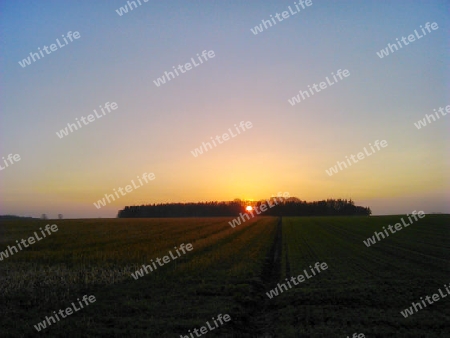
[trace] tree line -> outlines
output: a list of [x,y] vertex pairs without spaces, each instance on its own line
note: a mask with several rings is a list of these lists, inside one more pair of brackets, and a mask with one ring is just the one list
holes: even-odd
[[127,206],[118,212],[117,218],[156,218],[179,217],[237,217],[241,213],[250,212],[246,210],[246,206],[259,207],[263,203],[268,204],[269,202],[275,205],[261,214],[265,216],[368,216],[372,213],[369,207],[356,206],[352,200],[342,199],[330,199],[319,201],[310,202],[302,201],[297,198],[293,198],[283,199],[279,197],[255,202],[242,201],[238,199],[228,202],[221,202],[213,201],[209,202],[187,203],[168,203],[152,204],[136,206]]

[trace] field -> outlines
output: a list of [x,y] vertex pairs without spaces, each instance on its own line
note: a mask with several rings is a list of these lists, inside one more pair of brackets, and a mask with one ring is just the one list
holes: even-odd
[[328,263],[328,269],[297,287],[278,296],[279,332],[283,332],[283,336],[292,336],[298,330],[308,336],[326,337],[351,335],[355,332],[362,333],[369,337],[439,337],[450,336],[450,321],[449,300],[445,298],[406,319],[399,313],[421,298],[435,293],[450,281],[450,244],[448,240],[450,236],[449,217],[443,217],[430,215],[369,247],[363,244],[363,240],[373,235],[374,231],[382,231],[382,227],[399,222],[400,217],[340,218],[329,219],[325,218],[292,218],[284,219],[283,234],[284,243],[282,272],[283,276],[296,276],[309,266],[318,261]]
[[[154,219],[32,220],[0,221],[0,251],[4,251],[17,240],[30,237],[33,232],[49,223],[59,225],[57,232],[0,262],[0,337],[32,337],[44,334],[51,337],[179,337],[200,328],[219,314],[229,314],[231,320],[204,335],[210,337],[345,337],[357,332],[370,337],[442,337],[450,335],[450,314],[447,297],[405,319],[400,312],[421,298],[433,294],[450,282],[450,217],[446,215],[428,215],[423,219],[369,247],[362,242],[384,226],[398,222],[401,216],[371,217],[319,217],[285,218],[259,217],[231,229],[226,218]],[[84,295],[95,295],[96,302],[39,332],[33,327],[60,309],[64,309]],[[288,278],[301,274],[316,263],[327,262],[327,269],[271,299],[266,294]],[[191,251],[136,280],[130,275],[159,257],[163,257],[184,243],[194,246]]]

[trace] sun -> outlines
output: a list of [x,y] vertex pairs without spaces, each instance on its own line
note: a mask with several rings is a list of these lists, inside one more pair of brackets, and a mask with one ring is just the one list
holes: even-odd
[[252,206],[248,206],[247,205],[246,210],[249,211],[253,210]]

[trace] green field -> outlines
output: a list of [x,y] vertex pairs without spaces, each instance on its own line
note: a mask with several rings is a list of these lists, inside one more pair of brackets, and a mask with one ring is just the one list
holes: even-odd
[[[188,330],[199,329],[219,314],[229,314],[231,321],[201,336],[214,337],[347,337],[358,331],[368,337],[450,337],[449,298],[445,298],[405,319],[400,312],[422,297],[433,294],[450,282],[450,217],[446,215],[428,215],[423,219],[368,248],[362,242],[384,226],[398,222],[401,216],[371,217],[309,217],[283,218],[282,225],[277,218],[266,217],[256,218],[232,229],[228,218],[55,220],[49,223],[59,225],[57,232],[0,262],[0,337],[30,337],[42,335],[53,337],[176,337],[189,334]],[[0,221],[0,251],[4,251],[17,240],[30,237],[32,233],[50,222],[37,220]],[[33,327],[55,311],[66,308],[85,294],[96,296],[96,302],[39,332]],[[287,277],[296,276],[317,262],[327,262],[328,269],[271,299],[266,294]],[[192,243],[193,250],[136,280],[130,274],[183,244]]]
[[294,332],[301,332],[307,336],[325,337],[349,335],[358,331],[369,337],[444,337],[444,330],[450,337],[450,304],[447,297],[406,319],[399,312],[410,306],[413,301],[417,302],[421,296],[431,295],[450,281],[450,236],[449,217],[436,216],[430,215],[367,248],[362,241],[373,235],[374,231],[381,231],[383,226],[396,223],[400,216],[360,218],[292,218],[284,219],[283,234],[284,246],[282,270],[283,276],[300,274],[304,269],[318,261],[327,263],[329,267],[318,275],[305,282],[299,287],[288,291],[277,297],[280,320],[279,332],[283,332],[283,336],[294,336]]

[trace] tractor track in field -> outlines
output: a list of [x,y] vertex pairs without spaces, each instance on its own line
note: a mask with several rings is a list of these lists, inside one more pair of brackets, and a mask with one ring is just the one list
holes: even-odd
[[265,293],[275,288],[281,277],[282,263],[282,248],[283,243],[282,236],[282,218],[279,217],[276,228],[275,237],[264,264],[260,277],[249,281],[250,287],[250,292],[246,298],[239,301],[241,307],[240,312],[242,315],[237,322],[234,329],[240,333],[233,336],[237,337],[245,337],[268,338],[275,337],[274,329],[276,325],[277,315],[277,304],[275,299],[269,299]]
[[289,254],[288,245],[286,241],[285,246],[286,255],[285,253],[286,266],[286,275],[287,277],[291,276],[291,270],[289,258]]

